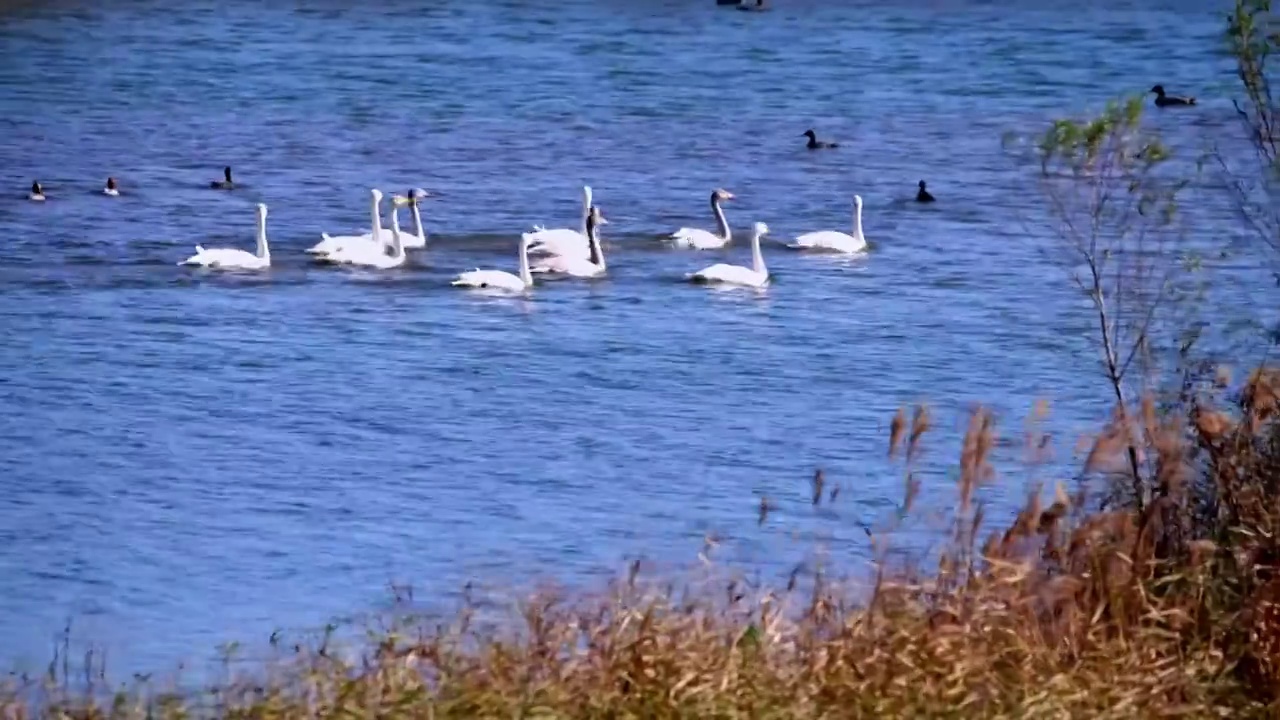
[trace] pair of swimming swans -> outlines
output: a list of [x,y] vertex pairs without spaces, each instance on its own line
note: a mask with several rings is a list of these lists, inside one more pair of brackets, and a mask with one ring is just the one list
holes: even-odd
[[[862,229],[862,198],[855,194],[854,199],[855,210],[852,234],[835,231],[819,231],[798,235],[788,247],[801,250],[821,250],[854,253],[865,251],[867,245]],[[722,189],[715,189],[711,195],[710,202],[717,224],[717,232],[713,233],[699,228],[682,227],[668,238],[678,247],[686,247],[696,249],[721,249],[731,241],[731,233],[721,203],[734,198],[734,194]]]
[[[391,245],[394,241],[395,232],[391,229],[382,227],[380,205],[383,195],[381,191],[375,188],[371,192],[370,214],[371,230],[362,234],[332,236],[323,231],[321,241],[304,251],[322,258],[336,254],[350,253],[345,248],[372,244],[375,238],[385,247]],[[403,198],[397,201],[395,207],[405,203],[410,204],[414,226],[414,234],[399,233],[401,245],[406,249],[414,249],[425,248],[427,239],[418,205],[420,200],[431,195],[421,189],[413,189]]]
[[[541,228],[529,233],[522,233],[519,244],[519,275],[514,275],[506,271],[477,269],[459,274],[452,282],[453,286],[477,289],[491,289],[520,292],[530,289],[534,285],[533,272],[563,274],[579,277],[597,277],[605,274],[606,266],[598,235],[598,226],[608,224],[596,206],[590,204],[584,219],[584,227],[588,256],[584,258],[572,253],[573,239],[569,234],[576,231],[568,230],[558,235]],[[543,260],[539,266],[531,268],[529,258],[531,246],[538,242],[545,253],[548,248],[548,238],[558,238],[566,241],[563,246],[572,254],[562,255],[554,254]],[[551,246],[557,246],[556,242],[552,239]],[[585,188],[589,198],[589,188]]]
[[[419,236],[425,244],[415,198],[396,195],[392,195],[391,228],[387,231],[382,227],[379,207],[384,194],[374,187],[371,191],[373,209],[372,220],[373,227],[369,233],[357,236],[324,236],[318,247],[329,243],[327,251],[313,252],[317,247],[309,249],[318,261],[323,263],[385,269],[403,266],[407,260],[406,245],[412,238],[401,231],[399,223],[399,208],[404,205],[412,205]],[[388,231],[390,242],[388,247],[387,236]]]

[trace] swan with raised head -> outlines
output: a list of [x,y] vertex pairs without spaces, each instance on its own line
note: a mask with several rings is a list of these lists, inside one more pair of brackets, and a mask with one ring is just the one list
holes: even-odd
[[852,235],[836,231],[819,231],[806,233],[796,237],[787,247],[803,250],[822,250],[849,253],[858,253],[866,250],[867,244],[863,234],[862,223],[862,198],[858,195],[854,195],[853,202],[855,209],[853,221],[853,230]]
[[585,258],[590,254],[590,250],[587,229],[587,224],[593,201],[592,188],[585,184],[582,189],[583,201],[581,229],[560,228],[548,229],[536,225],[532,232],[526,233],[530,239],[529,252],[539,254],[560,255]]
[[[351,265],[379,269],[391,269],[404,265],[407,258],[402,240],[403,235],[400,229],[398,215],[400,206],[411,202],[408,198],[393,194],[391,213],[391,237],[390,252],[385,244],[370,239],[362,243],[355,243],[344,245],[338,249],[325,255],[317,256],[321,261],[334,264]],[[382,230],[379,218],[373,231],[380,236]]]
[[477,269],[461,273],[450,283],[454,286],[475,289],[493,289],[519,293],[532,288],[534,283],[528,260],[528,238],[526,234],[522,234],[519,244],[519,275],[514,275],[506,271]]
[[37,202],[42,202],[46,200],[41,184],[37,181],[33,181],[28,197],[29,200]]
[[[327,255],[349,245],[374,244],[375,235],[384,247],[389,246],[393,239],[391,230],[380,226],[380,203],[383,196],[381,191],[371,188],[371,231],[361,234],[333,236],[322,232],[322,241],[304,251],[313,255]],[[414,235],[401,234],[401,242],[407,250],[426,247],[426,235],[417,203],[420,199],[433,196],[422,189],[411,189],[407,196],[411,205],[414,224]]]
[[723,189],[718,188],[711,193],[710,202],[712,210],[717,222],[717,234],[698,228],[683,227],[672,234],[669,238],[678,247],[686,247],[696,249],[720,249],[729,243],[731,239],[731,232],[720,203],[734,198],[733,194]]
[[543,273],[562,274],[577,277],[595,277],[603,275],[607,269],[601,244],[599,238],[599,226],[609,223],[602,215],[598,207],[593,205],[589,211],[586,224],[589,252],[587,258],[560,255],[552,256],[540,261],[538,265],[532,268],[532,273]]
[[752,255],[752,268],[722,263],[718,263],[686,276],[686,279],[699,283],[732,285],[750,287],[765,287],[769,282],[769,275],[762,255],[760,243],[762,237],[770,231],[764,222],[756,222],[753,226],[753,232],[751,241]]
[[119,192],[116,181],[113,177],[108,177],[104,188],[102,192],[105,195],[114,197],[119,196]]
[[271,261],[266,232],[267,206],[259,202],[256,206],[257,231],[256,236],[257,245],[255,254],[244,250],[233,248],[213,248],[207,249],[199,245],[196,246],[196,253],[178,265],[200,266],[213,269],[254,270],[269,268]]

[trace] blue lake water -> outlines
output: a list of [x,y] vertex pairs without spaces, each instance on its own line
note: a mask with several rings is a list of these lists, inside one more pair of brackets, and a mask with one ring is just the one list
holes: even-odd
[[[968,404],[990,402],[1013,434],[1036,398],[1049,397],[1066,462],[1073,437],[1106,414],[1086,304],[1050,255],[1033,174],[1002,151],[1000,137],[1159,83],[1201,97],[1199,109],[1152,118],[1175,141],[1194,149],[1234,135],[1232,63],[1218,49],[1225,2],[776,1],[772,13],[738,13],[703,0],[382,3],[98,2],[47,0],[0,7],[0,544],[0,661],[39,668],[65,620],[134,670],[205,657],[220,641],[262,639],[277,626],[307,627],[384,603],[388,580],[413,582],[419,595],[447,595],[469,579],[590,581],[639,553],[676,565],[693,561],[707,532],[723,537],[722,560],[783,574],[819,539],[842,558],[866,558],[865,524],[884,516],[901,494],[901,478],[884,456],[888,421],[898,404],[933,401],[942,432],[926,493],[949,498],[946,472]],[[524,300],[483,297],[448,286],[451,276],[477,266],[515,270],[517,236],[532,224],[576,227],[584,182],[607,217],[608,280],[546,282]],[[314,267],[301,251],[328,233],[367,228],[369,187],[389,193],[419,186],[440,195],[422,206],[431,244],[400,271],[365,273]],[[253,204],[267,202],[274,268],[258,277],[211,276],[175,266],[197,243],[253,248]],[[683,274],[720,260],[749,263],[744,231],[759,219],[773,230],[764,252],[776,281],[765,293],[713,291],[680,282]],[[779,246],[800,231],[849,228],[852,194],[861,194],[871,253],[859,260],[800,255]],[[1211,297],[1240,328],[1255,322],[1257,269],[1244,253],[1214,263]],[[706,196],[717,186],[737,194],[725,210],[741,241],[722,253],[668,250],[658,238],[683,225],[713,228]],[[1229,204],[1205,188],[1186,221],[1208,249],[1238,242]],[[807,481],[816,466],[845,488],[836,512],[811,509]],[[1002,512],[1021,500],[1015,477],[985,491]],[[206,189],[229,163],[244,186],[228,193]],[[806,152],[802,131],[841,142],[834,152]],[[928,207],[908,202],[922,177],[941,201]],[[781,506],[762,528],[755,524],[759,494]],[[49,202],[24,200],[32,179],[42,180]],[[120,198],[97,193],[108,174],[120,179]]]

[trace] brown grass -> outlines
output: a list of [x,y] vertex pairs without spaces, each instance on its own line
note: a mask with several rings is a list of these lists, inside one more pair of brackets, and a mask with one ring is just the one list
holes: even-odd
[[[1114,423],[1096,438],[1083,463],[1089,477],[1126,472],[1130,437],[1141,450],[1146,501],[1091,511],[1059,481],[1046,501],[1037,490],[1007,527],[986,529],[978,489],[994,477],[995,422],[986,410],[973,411],[964,438],[948,542],[935,567],[891,571],[882,558],[871,592],[847,592],[821,580],[806,588],[752,589],[737,583],[683,591],[643,586],[634,568],[607,593],[576,598],[544,593],[523,604],[514,622],[480,628],[467,608],[446,626],[408,626],[377,634],[352,654],[339,653],[327,641],[293,649],[238,679],[230,679],[199,694],[169,695],[137,689],[102,698],[65,682],[12,682],[0,700],[2,717],[131,718],[210,716],[241,718],[361,717],[482,718],[973,718],[1273,717],[1280,708],[1280,542],[1280,472],[1280,372],[1254,372],[1230,409],[1214,409],[1201,397],[1184,412],[1161,414],[1150,401],[1118,417],[1138,418],[1137,428]],[[920,487],[912,467],[930,427],[928,410],[918,407],[909,423],[905,408],[890,423],[889,453],[902,456],[908,508]],[[812,503],[832,500],[837,487],[819,472],[812,478]],[[1039,430],[1027,430],[1028,458],[1042,459],[1049,442]],[[1114,479],[1117,486],[1133,488],[1132,475]],[[1036,405],[1033,421],[1043,420],[1048,406]]]

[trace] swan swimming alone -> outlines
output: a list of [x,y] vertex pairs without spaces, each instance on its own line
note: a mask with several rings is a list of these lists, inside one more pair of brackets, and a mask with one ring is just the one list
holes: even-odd
[[590,253],[587,224],[593,201],[592,188],[585,184],[582,189],[583,200],[582,217],[580,229],[561,228],[547,229],[537,225],[532,232],[526,233],[530,238],[529,252],[533,253],[586,258]]
[[547,258],[532,268],[531,272],[561,274],[577,277],[597,277],[605,274],[607,268],[599,238],[599,226],[609,223],[601,214],[598,206],[592,205],[588,213],[586,224],[589,252],[588,258],[558,255]]
[[753,233],[751,242],[752,254],[752,268],[722,263],[717,263],[685,277],[694,282],[713,284],[723,284],[750,287],[765,287],[769,282],[769,277],[760,246],[761,238],[770,231],[764,222],[756,222],[753,226]]
[[[326,232],[322,232],[322,240],[304,252],[314,255],[327,255],[340,250],[345,246],[360,245],[373,245],[375,236],[383,247],[389,246],[393,239],[390,229],[382,227],[380,221],[380,204],[383,196],[381,191],[375,188],[370,190],[371,196],[370,210],[371,230],[363,234],[351,235],[330,235]],[[414,188],[408,194],[413,210],[415,236],[401,235],[401,242],[405,248],[421,248],[426,246],[426,236],[417,205],[417,199],[429,197],[430,193]]]
[[856,253],[865,251],[867,244],[863,235],[862,224],[862,199],[859,194],[853,197],[855,209],[852,235],[836,231],[819,231],[806,233],[796,237],[794,242],[787,246],[791,248],[803,250],[826,250],[847,253]]
[[105,195],[114,197],[119,195],[119,191],[114,177],[108,177],[104,188],[102,192]]
[[[365,242],[347,244],[332,252],[317,257],[322,261],[327,263],[359,266],[380,269],[391,269],[404,265],[407,258],[404,247],[398,219],[399,206],[411,203],[408,198],[393,194],[391,213],[391,235],[390,254],[386,245],[381,242],[376,242],[371,239]],[[381,223],[378,217],[374,230],[377,235],[381,235]],[[377,198],[382,198],[379,190]]]
[[477,269],[461,273],[451,282],[452,286],[473,289],[495,289],[518,293],[531,289],[534,283],[530,270],[528,258],[528,234],[522,234],[519,244],[519,275],[514,275],[506,271]]
[[42,202],[46,200],[41,184],[37,181],[33,181],[30,192],[28,196],[29,201]]
[[259,202],[256,207],[257,217],[257,241],[256,254],[233,248],[215,248],[207,249],[197,244],[196,254],[177,264],[181,265],[200,266],[213,269],[227,269],[256,270],[270,268],[271,261],[266,232],[267,205]]
[[731,232],[720,203],[734,198],[733,194],[723,189],[718,188],[711,193],[710,203],[717,222],[717,234],[697,228],[683,227],[672,234],[669,238],[678,247],[686,247],[696,249],[721,249],[731,241]]

